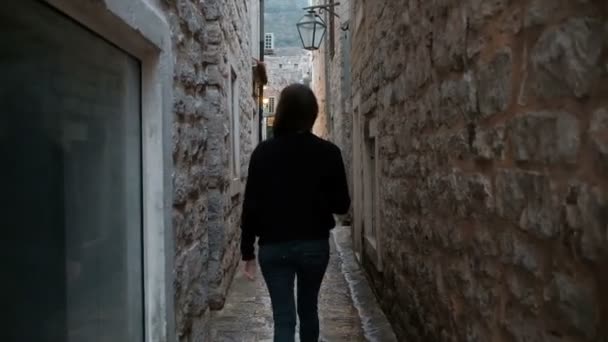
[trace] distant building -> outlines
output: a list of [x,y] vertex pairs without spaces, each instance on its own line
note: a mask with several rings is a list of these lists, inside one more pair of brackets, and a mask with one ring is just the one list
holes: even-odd
[[268,83],[264,92],[264,126],[267,132],[263,132],[263,138],[269,138],[268,132],[272,126],[273,118],[281,90],[287,86],[294,83],[310,84],[312,69],[312,64],[311,53],[301,48],[280,48],[274,50],[274,55],[267,55],[265,60],[268,77]]
[[264,17],[265,15],[265,32],[274,34],[274,48],[296,47],[300,47],[300,38],[295,25],[305,13],[302,8],[309,6],[309,0],[265,0]]
[[301,47],[301,40],[296,25],[305,12],[302,8],[309,6],[309,0],[286,1],[282,0],[267,0],[265,4],[265,13],[264,57],[268,75],[268,84],[264,91],[264,113],[263,126],[267,128],[262,131],[263,138],[270,138],[274,114],[281,90],[290,84],[299,83],[310,85],[312,78],[312,54]]

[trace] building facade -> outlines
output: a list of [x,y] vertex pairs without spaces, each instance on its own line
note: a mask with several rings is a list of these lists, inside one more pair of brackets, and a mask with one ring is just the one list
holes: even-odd
[[2,152],[9,162],[2,169],[9,201],[1,205],[10,235],[2,244],[12,279],[1,286],[6,293],[15,293],[7,303],[7,327],[0,334],[4,340],[102,341],[208,341],[209,310],[221,308],[238,261],[239,218],[249,155],[257,143],[259,112],[258,104],[260,44],[260,12],[259,1],[119,0],[77,1],[69,0],[23,1],[5,6],[0,12],[4,28],[0,34],[7,43],[0,51],[0,66],[5,81],[0,88],[1,118],[0,137]]
[[[426,2],[354,0],[350,2],[350,28],[351,109],[339,120],[340,111],[327,112],[322,128],[333,141],[352,141],[352,168],[354,204],[353,232],[356,251],[374,285],[381,303],[402,341],[605,341],[608,306],[604,293],[608,283],[603,271],[608,265],[607,113],[608,63],[608,8],[603,1],[570,2],[558,1],[496,1]],[[331,56],[323,53],[331,71],[324,74],[316,63],[313,71],[321,93],[328,94],[328,109],[341,92],[331,70]],[[335,128],[337,122],[353,120],[351,136]]]

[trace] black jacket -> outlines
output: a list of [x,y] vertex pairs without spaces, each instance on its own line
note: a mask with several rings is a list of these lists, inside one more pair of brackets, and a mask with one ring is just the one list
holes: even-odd
[[252,152],[243,206],[241,229],[241,250],[243,261],[255,258],[254,249],[255,238],[259,236],[259,245],[286,241],[328,239],[330,230],[335,226],[334,214],[346,214],[350,206],[350,199],[343,160],[338,147],[309,133],[303,133],[277,137],[263,142]]

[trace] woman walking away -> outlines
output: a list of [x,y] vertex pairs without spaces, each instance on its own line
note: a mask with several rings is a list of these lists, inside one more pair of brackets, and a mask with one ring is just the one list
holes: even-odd
[[[329,232],[335,225],[333,214],[346,214],[350,206],[350,200],[343,161],[338,147],[313,135],[311,131],[318,113],[318,103],[312,90],[305,85],[293,84],[282,90],[276,112],[273,138],[261,143],[252,154],[243,207],[241,246],[242,259],[246,261],[244,273],[252,281],[256,272],[254,245],[257,236],[259,240],[259,264],[271,298],[274,322],[274,342],[291,342],[295,341],[296,307],[300,323],[300,342],[317,342],[319,338],[318,295],[330,256]],[[297,307],[294,298],[294,284],[297,279]]]

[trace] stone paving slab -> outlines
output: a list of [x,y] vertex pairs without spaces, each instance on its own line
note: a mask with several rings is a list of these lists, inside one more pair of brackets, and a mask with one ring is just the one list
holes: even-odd
[[[241,272],[242,264],[234,279],[224,309],[212,313],[212,321],[211,342],[272,342],[273,323],[270,299],[260,272],[255,282],[249,282]],[[358,311],[353,304],[349,287],[342,273],[341,266],[341,261],[335,245],[332,240],[332,249],[330,261],[320,294],[319,308],[321,323],[321,334],[323,339],[328,342],[337,342],[341,341],[358,342],[367,341]]]

